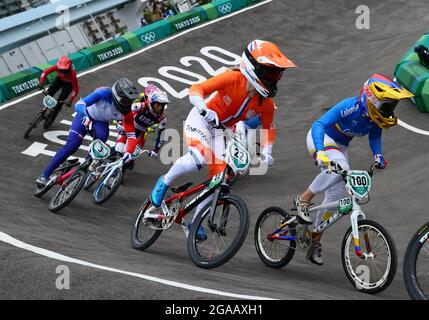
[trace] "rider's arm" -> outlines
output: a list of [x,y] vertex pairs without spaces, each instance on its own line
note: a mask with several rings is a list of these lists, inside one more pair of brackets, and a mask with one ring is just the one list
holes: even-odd
[[377,126],[371,131],[370,131],[368,136],[369,138],[369,144],[372,152],[374,156],[377,155],[381,155],[382,153],[382,143],[381,139],[382,135],[382,128],[381,128]]
[[155,144],[154,149],[153,147],[154,152],[158,153],[164,143],[163,134],[166,128],[166,118],[164,118],[160,123],[158,128],[158,135]]
[[136,137],[134,123],[134,119],[135,113],[131,112],[130,112],[124,117],[123,123],[124,131],[126,135],[127,139],[127,148],[126,152],[130,153],[128,154],[133,154],[137,145],[137,139]]
[[191,104],[193,105],[200,111],[206,107],[206,102],[205,104],[204,98],[209,95],[216,91],[220,91],[220,90],[224,89],[231,80],[230,72],[226,72],[211,78],[201,83],[193,85],[189,90],[189,96]]
[[40,80],[40,84],[43,85],[46,79],[46,78],[49,74],[58,70],[58,67],[55,65],[44,70],[41,75]]
[[312,136],[314,143],[316,151],[324,151],[324,136],[327,128],[336,124],[343,118],[347,117],[350,114],[346,111],[354,107],[354,103],[356,102],[356,98],[349,98],[339,103],[326,112],[323,116],[313,123],[312,128]]
[[106,92],[100,89],[97,89],[94,91],[89,95],[84,98],[80,99],[75,105],[75,110],[82,118],[85,117],[89,117],[87,110],[87,107],[92,105],[101,100],[106,96]]
[[276,132],[274,122],[274,112],[275,108],[274,103],[270,106],[265,106],[263,107],[267,109],[262,114],[261,120],[262,126],[264,130],[262,135],[261,146],[264,154],[268,154],[271,155],[272,153],[272,148],[275,140],[276,134]]
[[72,76],[71,74],[72,80],[72,85],[73,89],[70,98],[70,102],[73,102],[77,95],[78,95],[79,89],[78,81],[77,76],[75,69],[72,69]]

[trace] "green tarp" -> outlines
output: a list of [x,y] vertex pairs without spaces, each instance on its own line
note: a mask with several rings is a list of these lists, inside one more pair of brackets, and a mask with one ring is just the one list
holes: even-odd
[[171,33],[171,27],[169,21],[165,19],[156,22],[144,27],[134,31],[125,33],[122,37],[127,40],[132,50],[136,50],[151,44],[159,40],[169,36]]
[[[158,21],[149,25],[134,31],[125,33],[124,35],[69,55],[72,60],[76,70],[80,71],[109,61],[151,44],[178,32],[191,28],[206,21],[215,19],[220,16],[226,15],[252,4],[259,2],[263,0],[216,0],[208,4],[195,8],[188,12],[182,13],[172,17]],[[35,89],[39,82],[40,75],[43,70],[56,63],[56,59],[23,71],[0,78],[0,103],[14,98],[29,92]],[[429,47],[429,35],[425,35],[420,39],[421,43],[426,43]],[[52,74],[48,76],[46,83],[50,83],[56,75]]]
[[6,97],[3,91],[4,90],[2,85],[0,83],[0,103],[2,103],[6,101],[7,101]]
[[168,19],[171,26],[171,31],[173,34],[193,27],[202,23],[208,20],[207,12],[201,7],[197,7],[188,12],[182,13],[169,18]]
[[99,44],[87,49],[81,50],[80,53],[86,56],[91,66],[98,65],[109,61],[124,55],[131,51],[130,45],[126,39],[122,37],[118,37]]
[[[42,64],[39,64],[33,67],[35,68],[39,70],[40,70],[41,73],[46,69],[52,66],[54,64],[50,62]],[[56,76],[56,72],[51,72],[47,77],[44,83],[44,85],[50,84],[55,78]]]
[[26,70],[15,73],[5,77],[0,78],[0,85],[2,88],[7,100],[10,100],[27,93],[35,89],[39,83],[41,72],[38,68],[31,68]]
[[215,8],[217,10],[218,16],[223,16],[231,13],[247,6],[247,0],[216,0],[212,2],[212,4]]
[[[67,56],[71,59],[75,69],[77,72],[88,68],[91,66],[86,56],[83,54],[79,52],[75,52],[75,53],[70,54]],[[34,67],[38,69],[42,72],[46,69],[56,64],[58,59],[54,59],[47,62],[48,63],[41,64],[34,66]],[[52,72],[54,73],[49,74],[45,82],[45,84],[49,84],[50,83],[54,80],[56,76],[56,72]]]
[[207,16],[209,20],[213,20],[217,18],[218,17],[218,13],[216,9],[212,3],[208,3],[210,4],[203,5],[202,7],[206,12]]
[[398,65],[402,63],[411,59],[412,59],[413,54],[415,57],[416,55],[414,52],[414,48],[421,44],[422,44],[429,48],[429,33],[426,33],[410,48],[402,58]]
[[425,113],[429,112],[429,69],[428,69],[421,65],[420,61],[417,55],[414,51],[414,48],[421,44],[422,44],[429,48],[429,33],[426,33],[410,48],[397,65],[394,72],[397,82],[416,95],[413,100],[420,111]]
[[[75,70],[78,72],[82,70],[88,69],[91,66],[86,56],[83,54],[79,52],[75,52],[68,55],[71,60],[72,60]],[[56,63],[57,61],[57,59],[53,61],[52,62]]]

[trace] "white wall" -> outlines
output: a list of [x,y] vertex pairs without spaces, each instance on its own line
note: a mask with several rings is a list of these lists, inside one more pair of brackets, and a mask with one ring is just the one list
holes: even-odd
[[58,58],[60,55],[75,52],[85,47],[90,47],[91,45],[78,25],[74,25],[67,30],[63,30],[53,33],[51,37],[49,35],[10,51],[1,55],[0,60],[0,77],[5,76],[11,73],[10,71],[17,72],[28,68],[35,65],[44,63],[50,60]]
[[6,76],[11,73],[10,72],[8,67],[5,61],[1,55],[0,57],[0,77]]

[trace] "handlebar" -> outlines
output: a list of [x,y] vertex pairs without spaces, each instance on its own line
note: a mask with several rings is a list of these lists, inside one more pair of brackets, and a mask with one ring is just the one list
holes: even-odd
[[[225,131],[226,129],[226,127],[221,123],[218,124],[212,121],[211,123],[214,129],[220,129]],[[206,111],[205,110],[201,110],[199,113],[200,115],[204,117],[206,115]]]
[[[330,164],[332,168],[332,172],[342,175],[344,177],[346,177],[348,175],[348,171],[343,169],[340,164],[337,163],[333,161],[331,161]],[[377,162],[373,162],[373,163],[368,171],[367,171],[370,176],[372,177],[376,168],[378,168],[378,164]]]

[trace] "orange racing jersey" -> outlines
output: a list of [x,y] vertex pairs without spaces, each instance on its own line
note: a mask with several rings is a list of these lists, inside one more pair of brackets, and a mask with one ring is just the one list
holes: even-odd
[[267,129],[263,134],[261,144],[262,147],[273,145],[275,138],[275,131],[274,118],[275,104],[273,99],[262,99],[262,104],[258,95],[248,98],[247,89],[247,79],[242,75],[240,71],[228,71],[201,83],[193,85],[189,90],[189,94],[191,101],[194,105],[205,103],[203,99],[215,92],[217,92],[213,98],[206,104],[208,108],[216,112],[221,123],[230,128],[239,121],[245,121],[257,117],[260,119],[263,129]]

